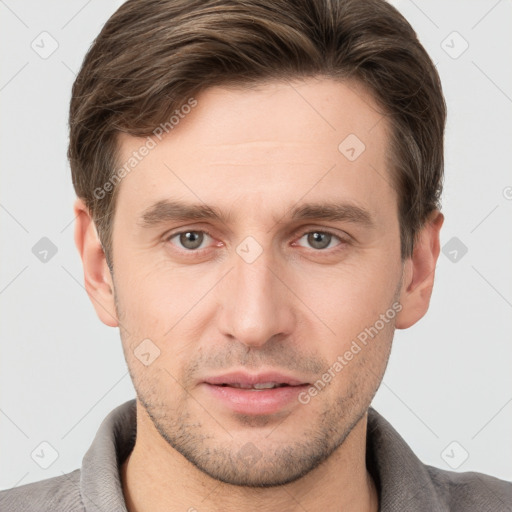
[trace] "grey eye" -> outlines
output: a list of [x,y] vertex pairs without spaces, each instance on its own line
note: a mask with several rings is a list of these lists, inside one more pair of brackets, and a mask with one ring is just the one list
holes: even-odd
[[332,244],[338,239],[338,237],[327,232],[317,231],[312,231],[312,232],[304,234],[301,238],[299,242],[305,240],[309,247],[320,250],[325,249],[331,247],[337,243]]
[[178,238],[180,245],[184,248],[190,250],[194,250],[200,248],[203,243],[205,239],[205,233],[198,231],[189,231],[185,232],[179,233],[169,238],[172,240]]

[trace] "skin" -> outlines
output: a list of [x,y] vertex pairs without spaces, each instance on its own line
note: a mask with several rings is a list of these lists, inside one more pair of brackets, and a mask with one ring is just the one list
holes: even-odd
[[[431,295],[443,216],[435,210],[421,231],[412,257],[401,261],[397,198],[387,166],[388,125],[371,95],[358,84],[312,78],[293,82],[272,82],[248,89],[211,88],[197,96],[198,105],[120,182],[113,228],[113,276],[109,271],[90,213],[79,198],[75,204],[76,223],[75,240],[83,261],[85,286],[100,319],[108,326],[119,326],[124,352],[137,395],[137,440],[133,451],[120,470],[128,511],[282,511],[309,510],[378,511],[378,493],[365,464],[367,410],[384,376],[395,328],[411,327],[426,313]],[[398,301],[402,309],[307,405],[294,401],[273,414],[238,414],[210,396],[201,381],[207,376],[242,369],[254,372],[276,369],[312,384],[346,351],[360,332],[373,324]],[[214,206],[230,218],[225,220],[170,220],[148,227],[141,226],[140,217],[155,202],[168,199]],[[374,221],[373,227],[349,220],[290,220],[289,210],[306,202],[350,203],[366,210]],[[348,134],[356,134],[367,148],[355,161],[349,161],[337,148]],[[148,337],[161,353],[149,366],[140,363],[133,350]],[[207,230],[198,254],[182,245],[175,232]],[[235,250],[248,235],[255,239],[263,252],[249,264]],[[125,134],[119,137],[122,163],[145,141]],[[328,247],[320,250],[306,233],[331,231]],[[238,455],[251,442],[260,458],[250,465]]]

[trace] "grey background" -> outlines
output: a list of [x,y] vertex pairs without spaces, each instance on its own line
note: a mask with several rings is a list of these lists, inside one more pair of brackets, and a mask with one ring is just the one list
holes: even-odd
[[[75,470],[79,465],[103,418],[117,405],[135,396],[123,357],[117,329],[108,328],[98,320],[83,287],[81,263],[73,241],[73,191],[66,156],[68,107],[72,82],[87,48],[120,1],[26,1],[0,0],[0,100],[1,104],[0,287],[0,490]],[[411,1],[393,2],[410,21],[439,69],[449,109],[446,143],[445,222],[442,233],[444,252],[439,261],[430,313],[415,327],[397,333],[387,373],[373,405],[393,424],[424,462],[442,468],[485,473],[512,480],[512,390],[511,381],[512,239],[511,234],[512,188],[512,66],[511,0]],[[45,255],[36,244],[46,236],[58,250]],[[51,51],[54,39],[59,47],[49,56],[43,53]]]

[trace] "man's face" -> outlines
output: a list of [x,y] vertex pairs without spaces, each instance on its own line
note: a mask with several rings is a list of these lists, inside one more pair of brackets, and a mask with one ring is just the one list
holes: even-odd
[[[113,254],[115,297],[125,355],[139,400],[145,411],[155,439],[159,436],[207,474],[222,481],[242,485],[278,485],[301,477],[334,452],[364,415],[383,377],[391,345],[395,323],[388,311],[399,297],[402,268],[396,196],[387,166],[388,128],[373,99],[356,84],[310,79],[302,82],[269,84],[250,89],[211,88],[197,97],[197,106],[121,181],[113,229]],[[222,217],[176,216],[178,209],[162,204],[176,201],[189,208],[213,208]],[[119,138],[122,164],[146,141],[125,135]],[[256,390],[254,383],[288,383],[275,389]],[[310,389],[327,372],[331,377],[326,385],[310,393]],[[361,333],[373,326],[372,334],[363,345]],[[239,389],[240,382],[251,389]]]

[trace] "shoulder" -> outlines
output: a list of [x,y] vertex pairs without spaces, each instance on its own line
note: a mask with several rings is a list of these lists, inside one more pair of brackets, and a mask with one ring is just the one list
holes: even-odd
[[80,470],[78,469],[70,473],[9,489],[0,492],[0,510],[3,512],[17,512],[21,511],[28,512],[83,512],[85,509],[83,505],[80,493]]
[[487,512],[512,512],[512,483],[485,474],[474,472],[466,472],[458,473],[453,471],[443,470],[432,466],[424,465],[440,498],[449,506],[449,510],[455,512],[466,512],[470,511]]
[[384,417],[370,407],[368,417],[367,456],[367,464],[379,485],[383,505],[382,510],[411,510],[427,512],[512,512],[512,483],[485,474],[474,472],[455,472],[424,464],[415,454],[406,442]]

